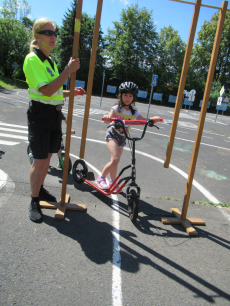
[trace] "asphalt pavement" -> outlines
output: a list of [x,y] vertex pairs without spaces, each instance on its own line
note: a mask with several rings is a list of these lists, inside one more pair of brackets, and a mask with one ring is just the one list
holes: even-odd
[[[200,112],[183,108],[181,111],[169,169],[163,167],[174,109],[170,107],[151,105],[149,116],[159,115],[165,120],[158,124],[159,128],[148,128],[144,139],[136,143],[137,183],[141,188],[140,207],[137,222],[131,223],[127,211],[126,188],[119,194],[107,197],[85,183],[77,184],[70,173],[68,177],[67,192],[71,198],[71,203],[86,204],[87,212],[67,211],[63,221],[54,220],[55,209],[43,209],[43,223],[37,224],[30,221],[28,215],[28,208],[30,200],[29,170],[30,166],[26,150],[28,144],[27,137],[26,111],[28,107],[29,97],[26,90],[0,90],[1,111],[0,116],[0,184],[1,280],[0,305],[136,305],[230,305],[230,259],[229,255],[230,243],[230,209],[208,203],[230,203],[229,194],[230,118],[224,115],[207,113],[196,168],[187,216],[189,218],[202,218],[205,222],[206,226],[195,226],[198,236],[189,236],[181,225],[165,225],[160,219],[173,217],[170,208],[177,208],[182,212],[183,202]],[[90,171],[94,172],[96,178],[110,158],[105,143],[106,126],[101,119],[102,115],[108,112],[116,100],[92,96],[84,158]],[[71,137],[70,155],[72,163],[79,158],[85,105],[85,97],[75,97],[73,120],[73,128],[77,133]],[[57,156],[53,156],[44,186],[59,199],[61,195],[62,181],[62,170],[57,167]],[[119,163],[119,170],[132,162],[128,144]],[[147,114],[148,104],[137,103],[137,108],[143,116]],[[131,134],[136,137],[141,134],[142,127],[131,128]],[[68,99],[62,111],[68,114]]]

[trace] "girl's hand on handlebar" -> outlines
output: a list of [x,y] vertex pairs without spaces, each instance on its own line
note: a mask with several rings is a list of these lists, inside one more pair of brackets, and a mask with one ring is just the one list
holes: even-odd
[[104,122],[105,124],[109,124],[110,122],[110,116],[108,115],[104,115],[103,118],[104,118]]
[[162,119],[158,116],[153,116],[155,117],[151,117],[150,119],[154,119],[155,124],[156,122],[160,122],[161,120]]

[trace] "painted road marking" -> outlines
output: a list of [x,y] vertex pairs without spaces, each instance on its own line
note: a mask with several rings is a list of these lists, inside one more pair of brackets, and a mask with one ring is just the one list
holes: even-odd
[[[122,306],[122,288],[121,269],[121,265],[120,244],[120,236],[119,231],[120,221],[119,204],[118,197],[116,194],[112,194],[111,197],[113,202],[112,207],[112,214],[113,212],[112,220],[112,224],[113,228],[112,232],[114,237],[113,238],[113,255],[112,262],[113,266],[112,277],[112,294],[113,306]],[[89,163],[85,161],[88,166],[98,174],[96,175],[101,175],[101,172],[99,170]],[[70,155],[75,158],[79,160],[79,157],[75,155],[71,154]],[[80,137],[74,136],[76,138],[81,139]],[[105,142],[101,142],[99,141],[99,143],[101,143],[105,144]],[[108,184],[109,184],[109,180],[107,179],[106,179]]]
[[15,142],[7,141],[0,140],[0,144],[4,145],[13,146],[19,144],[19,142]]
[[[90,108],[90,112],[89,113],[90,115],[95,114],[105,114],[105,111],[103,110]],[[75,109],[73,113],[76,114],[84,115],[85,111],[85,109]]]
[[[222,147],[209,144],[203,143],[202,142],[199,144],[212,147],[220,149],[224,149],[230,151],[230,149]],[[162,134],[148,131],[145,132],[148,133],[157,135],[162,136],[169,138],[169,136],[167,135]],[[176,139],[188,142],[194,143],[196,142],[192,140],[182,139],[184,138],[175,137],[175,139]],[[143,130],[132,128],[134,130],[142,131]]]
[[0,188],[1,190],[4,186],[6,190],[6,192],[1,194],[1,196],[0,207],[1,207],[5,204],[7,204],[8,199],[12,194],[15,188],[15,184],[14,183],[5,172],[0,169]]
[[4,122],[0,122],[0,125],[3,126],[16,127],[17,128],[28,129],[28,127],[26,126],[17,125],[2,123]]
[[[188,127],[192,128],[197,129],[197,125],[194,124],[189,122],[184,122],[178,121],[177,126],[180,127]],[[172,120],[165,119],[164,122],[166,122],[166,124],[172,125]]]
[[16,135],[6,134],[0,133],[1,138],[2,137],[15,138],[24,140],[28,140],[28,137]]
[[[16,138],[17,140],[21,139],[22,140],[28,140],[28,136],[18,136],[20,135],[14,133],[17,133],[28,134],[28,127],[26,126],[16,125],[12,124],[8,124],[1,122],[0,123],[0,131],[5,132],[3,131],[9,132],[13,132],[13,134],[4,133],[0,133],[0,136],[3,137],[12,138]],[[0,144],[8,146],[12,146],[20,144],[20,142],[8,141],[4,140],[0,140]]]
[[13,129],[8,128],[4,128],[0,127],[1,132],[2,131],[5,131],[17,133],[23,133],[28,134],[28,131],[24,131]]
[[[21,101],[17,100],[13,101],[10,102],[18,102],[26,104],[28,104],[28,102]],[[5,96],[0,96],[2,98],[7,99],[11,99],[13,98],[9,98]],[[23,96],[23,98],[24,98],[24,97]]]
[[207,138],[212,139],[214,138],[202,135],[202,138]]
[[[200,192],[204,194],[204,195],[209,201],[214,203],[216,204],[220,203],[214,196],[213,197],[209,191],[208,191],[202,186],[194,179],[193,178],[193,183],[192,183]],[[161,159],[153,156],[149,154],[136,150],[136,153],[145,156],[163,164],[164,164],[164,160]],[[182,170],[171,164],[168,166],[173,169],[187,180],[188,178],[188,174],[187,174]],[[106,145],[106,142],[93,139],[89,139],[87,138],[86,140],[91,142],[100,143]],[[75,138],[81,140],[81,137],[76,136],[72,135],[72,138]],[[130,149],[125,147],[124,149],[129,151]]]
[[[119,203],[117,195],[112,195],[113,203],[113,236],[114,234],[113,243],[113,264],[112,287],[112,292],[113,306],[122,306],[122,290],[121,267],[120,243],[119,225],[120,226],[119,217],[120,219],[119,212]],[[194,179],[193,180],[192,185],[195,187],[211,202],[218,204],[221,202],[217,199],[207,190]],[[158,158],[149,154],[136,150],[136,153],[144,156],[154,160],[164,165],[164,160]],[[169,167],[171,168],[187,180],[189,176],[183,171],[170,163]],[[102,144],[106,146],[106,142],[93,139],[88,139],[87,137],[86,141]],[[96,169],[96,168],[87,162],[87,165],[93,169],[99,175],[102,173]],[[72,135],[72,137],[81,140],[81,137],[76,136]],[[130,151],[130,149],[125,147],[124,150]],[[80,157],[70,154],[73,157],[78,158]]]

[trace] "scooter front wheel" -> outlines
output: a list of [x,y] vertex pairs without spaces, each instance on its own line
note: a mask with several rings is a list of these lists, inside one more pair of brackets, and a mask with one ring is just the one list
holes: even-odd
[[88,168],[84,160],[80,159],[79,159],[75,161],[73,165],[72,170],[73,177],[76,182],[80,184],[81,183],[84,181],[83,178],[83,177],[85,178],[87,177],[88,169]]
[[128,209],[129,217],[132,222],[136,221],[137,217],[138,217],[139,207],[139,198],[136,192],[136,190],[132,189],[130,191],[130,199],[128,205]]

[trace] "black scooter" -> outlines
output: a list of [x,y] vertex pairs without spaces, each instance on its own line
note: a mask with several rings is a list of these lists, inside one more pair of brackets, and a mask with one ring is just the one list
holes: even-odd
[[[112,118],[109,120],[115,122],[115,129],[122,129],[126,137],[131,143],[130,147],[132,156],[132,160],[131,164],[123,168],[119,173],[111,186],[107,190],[103,190],[94,184],[90,182],[87,177],[88,173],[88,168],[86,163],[83,159],[79,159],[75,161],[72,168],[72,172],[74,180],[79,184],[84,182],[88,184],[97,190],[105,195],[118,194],[126,184],[127,185],[126,194],[128,205],[128,211],[130,220],[133,222],[137,219],[139,210],[140,188],[136,183],[136,169],[135,162],[136,164],[135,153],[135,143],[143,138],[146,132],[147,126],[152,127],[160,128],[155,125],[155,120],[151,119],[147,121],[143,120],[121,120],[116,118]],[[128,135],[126,130],[125,125],[144,125],[144,128],[141,137],[137,138],[132,138]],[[125,170],[129,169],[131,167],[131,175],[121,178],[121,177]],[[161,117],[160,122],[164,121]],[[116,188],[118,184],[119,188]],[[101,119],[104,120],[104,118]]]

